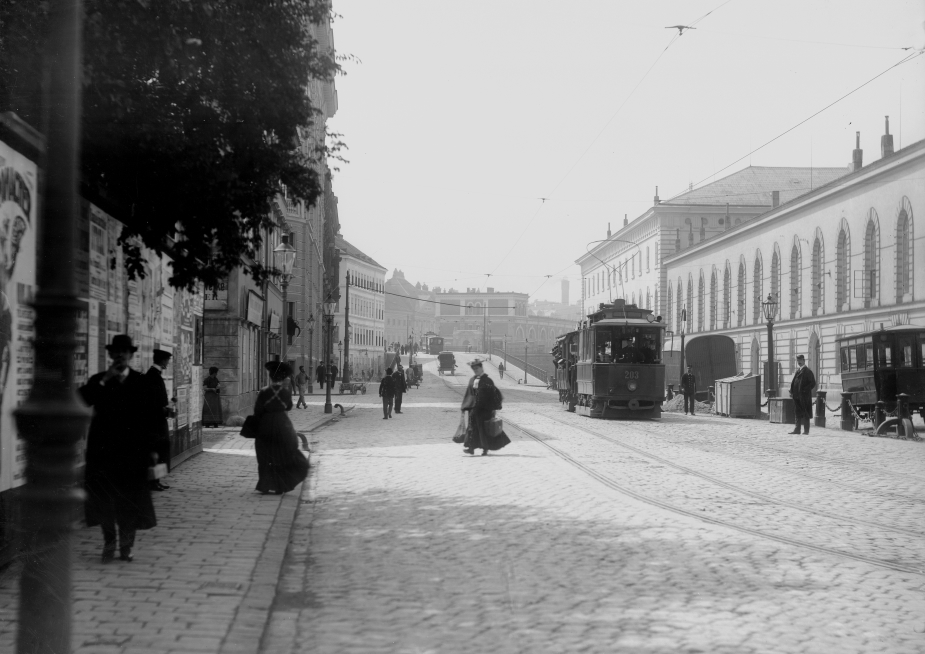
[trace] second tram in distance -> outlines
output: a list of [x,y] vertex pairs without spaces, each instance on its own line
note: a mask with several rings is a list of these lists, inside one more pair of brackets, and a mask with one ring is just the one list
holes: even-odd
[[661,408],[665,398],[665,366],[662,359],[665,325],[653,312],[618,299],[613,304],[601,304],[598,311],[589,315],[578,330],[559,337],[553,352],[557,367],[557,382],[561,401],[571,411],[594,418],[615,419],[649,419],[661,417]]

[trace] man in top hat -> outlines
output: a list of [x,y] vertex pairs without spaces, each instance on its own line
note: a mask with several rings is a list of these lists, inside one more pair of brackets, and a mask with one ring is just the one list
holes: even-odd
[[804,429],[804,434],[809,434],[810,420],[812,413],[812,390],[817,385],[813,372],[805,364],[805,357],[801,354],[796,356],[798,367],[791,383],[790,394],[794,402],[795,416],[795,427],[791,434],[799,434],[802,425]]
[[407,389],[405,374],[402,365],[399,363],[392,375],[395,390],[394,401],[394,412],[397,414],[401,414],[402,400],[403,394]]
[[695,405],[696,401],[695,397],[697,388],[696,378],[693,372],[691,365],[688,365],[686,373],[681,377],[680,386],[684,399],[684,406],[685,414],[695,415]]
[[151,427],[147,419],[158,405],[152,401],[150,385],[143,374],[130,368],[130,364],[136,349],[128,335],[115,335],[106,349],[112,361],[110,368],[91,377],[79,391],[84,401],[94,409],[87,440],[85,460],[85,487],[87,493],[85,515],[88,526],[101,525],[104,537],[102,559],[105,564],[115,558],[117,530],[122,561],[132,561],[136,530],[154,528],[156,521],[148,479],[148,468],[152,465],[155,454]]
[[[163,375],[172,357],[172,353],[158,349],[153,349],[153,364],[144,376],[149,384],[153,408],[149,419],[154,450],[157,454],[159,463],[163,463],[170,467],[170,448],[168,418],[175,416],[175,411],[169,403],[176,400],[168,397]],[[150,480],[150,486],[152,491],[163,491],[170,488],[159,480]]]
[[318,382],[320,389],[324,389],[326,374],[324,364],[320,362],[315,371],[316,377],[316,381]]

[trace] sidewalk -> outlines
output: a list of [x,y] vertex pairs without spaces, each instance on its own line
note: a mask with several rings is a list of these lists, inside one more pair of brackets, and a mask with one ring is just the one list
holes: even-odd
[[[100,563],[102,539],[98,528],[79,528],[73,535],[73,584],[74,600],[72,650],[75,654],[189,654],[193,653],[252,654],[257,651],[266,624],[302,486],[282,496],[257,494],[254,489],[257,478],[254,441],[239,437],[239,429],[204,430],[204,452],[177,466],[165,480],[171,490],[153,494],[159,526],[138,533],[134,562]],[[18,602],[19,568],[15,563],[0,574],[0,652],[15,652]],[[312,438],[311,431],[339,418],[339,411],[328,415],[315,411],[290,413],[297,430]]]

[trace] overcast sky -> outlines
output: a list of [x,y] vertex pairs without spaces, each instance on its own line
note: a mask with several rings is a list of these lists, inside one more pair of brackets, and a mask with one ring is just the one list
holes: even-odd
[[[925,44],[925,0],[696,0],[619,2],[615,0],[470,0],[454,3],[435,0],[334,0],[336,50],[360,58],[336,81],[340,109],[328,127],[342,135],[350,148],[334,179],[343,236],[389,270],[402,269],[410,281],[460,289],[477,286],[531,293],[531,299],[559,299],[559,278],[572,281],[571,301],[578,299],[580,271],[574,262],[591,242],[605,237],[608,221],[617,229],[626,213],[631,220],[649,209],[657,184],[661,200],[748,166],[847,166],[858,130],[866,164],[878,159],[885,114],[889,116],[896,149],[925,138],[925,55],[899,66],[766,147],[719,173],[722,169],[884,71]],[[664,26],[697,24],[681,36]]]

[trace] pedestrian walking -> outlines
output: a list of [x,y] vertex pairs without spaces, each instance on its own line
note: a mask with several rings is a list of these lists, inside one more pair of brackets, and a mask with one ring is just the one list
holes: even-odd
[[476,359],[469,364],[473,371],[473,376],[470,380],[463,398],[461,410],[469,412],[469,424],[464,445],[464,452],[472,455],[477,447],[482,449],[482,456],[488,455],[489,450],[495,451],[501,449],[511,442],[503,431],[496,435],[489,434],[489,421],[496,417],[496,411],[501,408],[501,394],[493,382],[483,369],[483,363],[480,359]]
[[798,368],[791,382],[790,393],[794,403],[796,425],[791,434],[799,434],[802,425],[804,429],[804,434],[809,434],[810,420],[812,413],[812,390],[817,384],[813,373],[805,364],[805,358],[802,354],[796,356]]
[[383,411],[383,419],[388,419],[392,417],[392,413],[395,393],[395,387],[391,368],[387,368],[385,375],[380,382],[379,389],[379,395],[382,399]]
[[258,479],[256,490],[263,494],[273,493],[280,494],[290,491],[307,477],[309,463],[299,449],[299,439],[287,413],[293,406],[289,381],[292,375],[291,367],[285,362],[271,361],[264,366],[270,375],[270,385],[259,392],[253,413],[259,420],[255,445],[258,468]]
[[402,366],[398,364],[397,369],[393,372],[392,377],[394,384],[394,403],[395,413],[401,414],[402,401],[403,395],[407,390],[407,385],[406,380]]
[[326,374],[325,373],[325,368],[323,364],[319,364],[316,369],[316,379],[322,391],[324,388]]
[[220,427],[223,423],[222,409],[220,398],[220,381],[218,378],[219,367],[213,366],[209,368],[209,376],[203,381],[204,393],[204,398],[202,412],[202,423],[204,427]]
[[688,364],[686,373],[681,377],[680,386],[684,399],[684,406],[685,414],[695,415],[695,409],[697,385],[696,377],[692,370],[692,366]]
[[299,366],[299,373],[295,376],[295,381],[299,397],[295,408],[308,408],[307,403],[304,396],[305,392],[305,388],[308,383],[309,378],[305,371],[304,366]]
[[501,361],[498,366],[499,374],[500,378],[503,379],[505,370],[505,365],[503,361]]
[[330,374],[330,378],[329,383],[333,390],[334,383],[337,379],[338,372],[338,368],[335,364],[331,364],[329,370]]
[[118,334],[106,348],[112,363],[106,371],[93,375],[79,391],[82,398],[93,410],[85,454],[85,518],[88,526],[101,525],[104,539],[102,562],[107,563],[114,559],[118,540],[121,561],[132,561],[136,531],[156,527],[156,518],[148,482],[148,468],[153,464],[154,450],[150,425],[138,417],[149,415],[155,407],[145,375],[130,368],[130,363],[137,349],[128,335]]
[[[151,438],[158,462],[166,464],[169,473],[170,463],[170,446],[168,419],[176,414],[171,406],[163,376],[173,353],[158,349],[153,349],[153,363],[145,375],[152,401],[151,413],[147,418],[151,431]],[[158,479],[148,481],[152,491],[163,491],[170,488]]]

